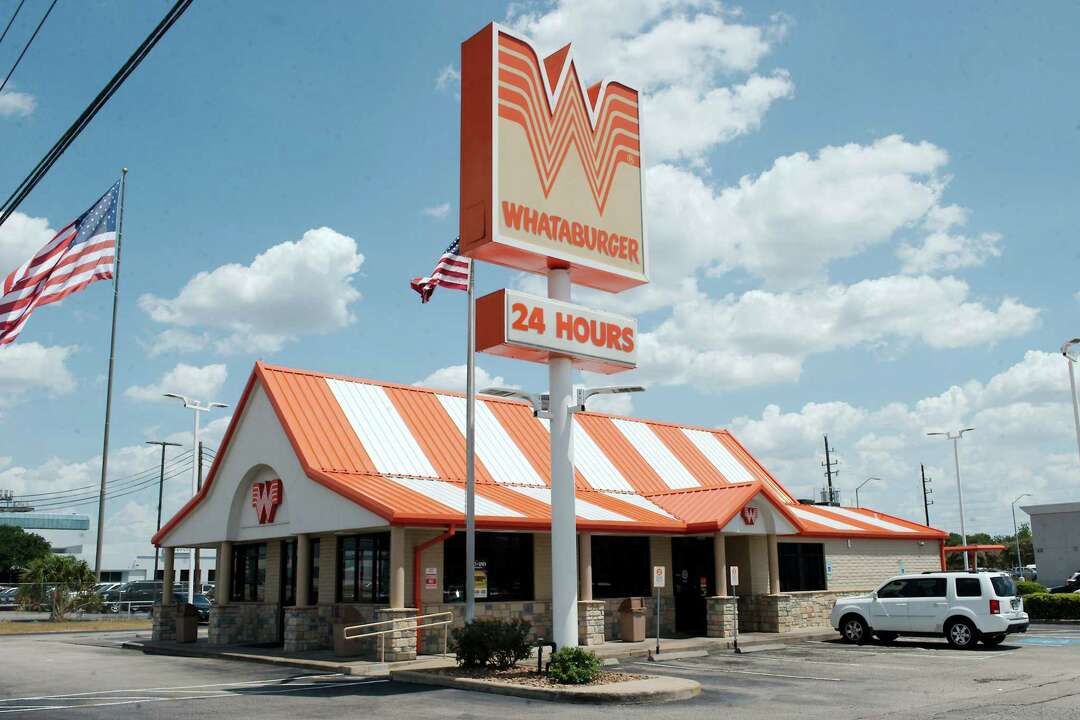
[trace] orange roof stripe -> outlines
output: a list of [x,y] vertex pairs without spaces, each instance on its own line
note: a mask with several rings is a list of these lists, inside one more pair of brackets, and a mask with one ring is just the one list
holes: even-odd
[[635,449],[622,433],[615,427],[610,418],[601,415],[578,413],[575,420],[591,437],[610,461],[640,494],[646,495],[671,490],[666,483]]
[[723,486],[733,482],[725,477],[678,428],[665,425],[648,423],[659,438],[672,452],[702,486]]

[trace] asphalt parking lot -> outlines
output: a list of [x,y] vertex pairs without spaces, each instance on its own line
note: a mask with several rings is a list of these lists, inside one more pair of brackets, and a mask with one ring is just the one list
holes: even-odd
[[[703,683],[704,693],[693,701],[668,705],[619,707],[618,714],[628,718],[694,718],[721,715],[726,718],[958,718],[1080,718],[1080,626],[1034,626],[1028,636],[1014,636],[997,648],[962,652],[949,649],[943,642],[901,640],[892,645],[850,646],[831,641],[802,643],[746,653],[623,664],[624,670],[693,678]],[[44,718],[201,718],[221,714],[235,720],[364,717],[459,718],[493,717],[508,718],[610,718],[613,709],[560,705],[452,690],[416,687],[372,678],[324,676],[272,666],[203,659],[148,656],[118,647],[131,633],[0,638],[0,714]]]

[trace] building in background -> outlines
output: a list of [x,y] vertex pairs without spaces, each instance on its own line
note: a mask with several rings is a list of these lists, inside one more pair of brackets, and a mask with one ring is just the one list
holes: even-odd
[[1065,580],[1080,570],[1080,502],[1024,506],[1020,508],[1031,517],[1032,539],[1039,582],[1048,587],[1064,585]]
[[82,552],[86,534],[89,528],[89,516],[81,514],[73,514],[38,512],[0,512],[0,525],[15,526],[42,536],[50,545],[54,553],[77,555]]

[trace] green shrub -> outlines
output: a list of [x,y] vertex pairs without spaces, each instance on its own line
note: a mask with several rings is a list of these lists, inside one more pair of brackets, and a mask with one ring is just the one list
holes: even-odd
[[1018,595],[1025,596],[1037,593],[1047,593],[1047,587],[1037,582],[1022,580],[1016,583]]
[[532,648],[527,639],[531,629],[528,623],[520,619],[515,619],[510,621],[490,620],[476,620],[462,627],[453,630],[450,646],[455,653],[458,664],[464,667],[491,667],[499,669],[507,669],[514,666],[518,661],[529,657]]
[[1036,593],[1025,597],[1023,601],[1025,610],[1033,620],[1067,619],[1065,620],[1080,619],[1080,594],[1070,593]]
[[548,670],[549,676],[558,683],[569,684],[586,684],[594,681],[599,675],[601,671],[601,661],[595,654],[580,647],[574,646],[562,648],[552,654]]

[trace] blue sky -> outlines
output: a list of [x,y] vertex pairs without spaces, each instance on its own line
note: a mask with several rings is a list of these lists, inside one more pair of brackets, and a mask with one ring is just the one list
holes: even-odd
[[[1075,3],[886,6],[872,3],[635,2],[403,4],[309,3],[301,14],[271,3],[195,4],[0,231],[0,260],[12,267],[108,188],[123,165],[129,166],[113,437],[118,475],[154,465],[147,439],[182,439],[191,417],[154,395],[174,387],[235,404],[254,360],[397,381],[454,385],[464,356],[464,295],[443,291],[422,308],[406,281],[426,271],[457,229],[458,104],[455,81],[459,43],[492,19],[514,25],[548,51],[573,40],[585,78],[616,77],[642,88],[653,287],[608,299],[581,292],[578,299],[634,312],[645,335],[638,378],[650,391],[610,409],[654,418],[729,427],[799,496],[820,483],[820,434],[828,431],[839,449],[845,491],[872,474],[885,479],[863,490],[868,504],[906,517],[919,517],[918,462],[926,462],[939,488],[931,517],[943,527],[956,523],[948,448],[924,437],[924,431],[974,423],[979,429],[963,442],[969,527],[1008,529],[1008,501],[1023,491],[1042,501],[1076,499],[1076,458],[1060,342],[1077,334],[1077,162],[1080,145],[1080,100],[1071,88],[1080,53],[1071,32],[1080,22]],[[101,282],[61,304],[38,310],[16,344],[0,351],[0,488],[37,492],[93,483],[99,463],[110,292]],[[164,13],[169,2],[60,3],[0,99],[0,187],[13,188]],[[124,562],[145,535],[153,492],[117,502],[115,562]],[[482,357],[481,368],[508,383],[540,388],[547,378],[542,367]],[[0,51],[0,68],[8,68],[46,4],[29,0]],[[482,266],[479,292],[532,282],[494,266]],[[184,498],[180,482],[168,496],[173,508]]]

